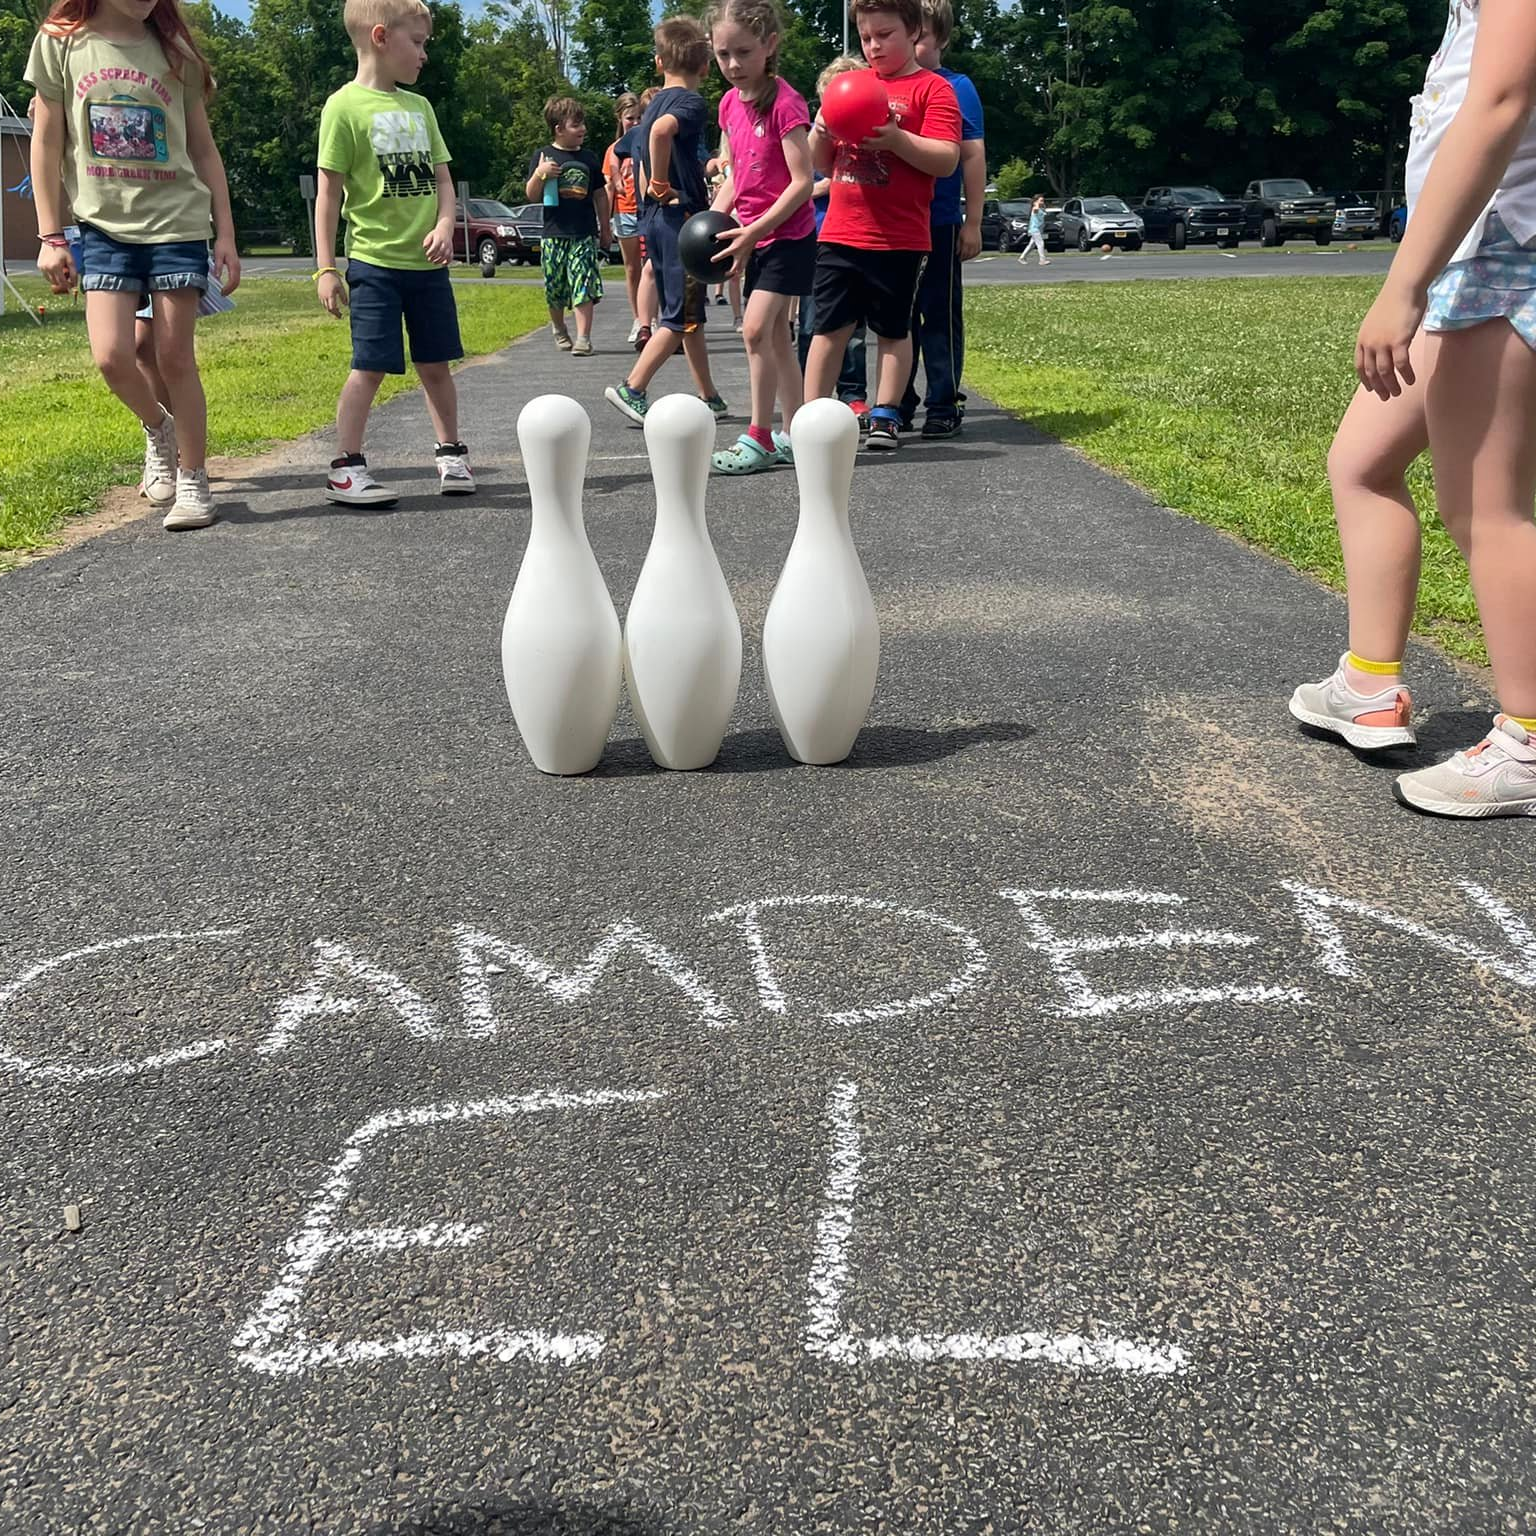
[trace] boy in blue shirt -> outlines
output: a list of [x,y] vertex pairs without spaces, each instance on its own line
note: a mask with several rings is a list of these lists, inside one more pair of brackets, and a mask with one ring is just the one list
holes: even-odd
[[952,174],[936,181],[930,215],[932,249],[919,286],[914,313],[912,372],[901,405],[902,431],[912,431],[919,400],[916,383],[919,355],[926,375],[925,417],[921,435],[927,440],[954,436],[961,429],[965,396],[959,391],[964,359],[962,264],[979,254],[986,179],[983,110],[977,90],[968,76],[942,67],[942,53],[953,35],[954,19],[951,0],[922,0],[923,28],[915,50],[918,64],[939,74],[953,88],[962,118],[959,166]]
[[718,418],[728,412],[711,379],[704,326],[708,289],[684,271],[678,252],[678,235],[686,218],[710,206],[702,150],[709,113],[698,87],[709,70],[711,55],[709,37],[695,17],[680,15],[666,18],[655,28],[656,64],[663,77],[662,87],[648,106],[636,131],[636,185],[645,249],[656,280],[658,324],[625,381],[605,389],[605,396],[630,422],[642,426],[648,406],[647,390],[652,379],[681,343],[698,392]]

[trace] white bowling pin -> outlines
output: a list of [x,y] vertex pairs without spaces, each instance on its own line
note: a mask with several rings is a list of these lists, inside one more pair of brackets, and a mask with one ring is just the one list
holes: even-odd
[[530,490],[532,521],[527,548],[511,595],[502,632],[502,661],[507,692],[515,721],[535,766],[549,774],[580,774],[597,766],[619,705],[622,642],[616,611],[584,531],[582,499],[591,425],[583,408],[568,396],[546,395],[529,400],[517,417],[517,436]]
[[717,757],[739,690],[742,650],[741,625],[707,530],[705,496],[715,435],[715,417],[697,396],[679,393],[660,398],[647,410],[644,431],[656,496],[654,533],[625,619],[624,668],[632,705],[652,758],[662,767],[681,770],[703,768]]
[[787,750],[800,762],[834,764],[848,756],[871,705],[879,663],[879,628],[873,601],[849,530],[848,509],[859,436],[858,420],[847,405],[830,398],[808,401],[794,416],[791,434],[800,498],[800,514],[796,533],[766,615],[763,636],[763,666],[770,708]]

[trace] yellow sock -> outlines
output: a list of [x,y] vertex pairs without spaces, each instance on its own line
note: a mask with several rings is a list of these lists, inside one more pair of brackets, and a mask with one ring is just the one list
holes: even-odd
[[1506,713],[1506,718],[1512,720],[1523,728],[1528,734],[1536,735],[1536,717],[1521,717]]
[[1347,665],[1361,673],[1375,676],[1388,677],[1400,675],[1402,668],[1402,659],[1391,661],[1379,661],[1367,660],[1350,650],[1347,654]]

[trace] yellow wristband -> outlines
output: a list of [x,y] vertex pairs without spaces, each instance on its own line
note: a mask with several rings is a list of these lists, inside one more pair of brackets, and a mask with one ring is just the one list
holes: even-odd
[[311,281],[317,282],[320,277],[328,273],[334,274],[340,277],[339,269],[334,266],[328,266],[322,268],[311,274]]

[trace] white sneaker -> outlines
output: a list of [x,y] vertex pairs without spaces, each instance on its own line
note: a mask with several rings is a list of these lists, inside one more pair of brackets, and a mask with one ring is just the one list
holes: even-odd
[[467,449],[462,442],[454,443],[438,443],[435,452],[435,460],[440,482],[440,493],[446,495],[472,494],[475,490],[475,485],[467,457]]
[[1293,717],[1304,724],[1335,734],[1357,749],[1369,751],[1414,744],[1417,740],[1412,724],[1412,697],[1399,681],[1373,695],[1356,693],[1346,679],[1347,652],[1332,675],[1318,683],[1302,683],[1294,692],[1288,707]]
[[636,319],[632,324],[626,339],[628,344],[632,346],[637,339],[641,328],[640,320]]
[[209,487],[206,469],[178,470],[176,478],[176,493],[174,503],[162,522],[162,527],[170,532],[202,528],[214,522],[216,516]]
[[144,428],[145,442],[143,476],[139,490],[154,506],[165,507],[177,498],[177,465],[178,455],[174,419],[162,406],[162,420],[157,428]]
[[333,460],[326,484],[326,500],[337,504],[361,506],[393,504],[398,498],[397,493],[377,482],[368,469],[365,457],[360,454],[352,454]]
[[1399,801],[1427,813],[1460,818],[1480,818],[1498,816],[1536,816],[1536,740],[1519,724],[1500,713],[1484,740],[1443,762],[1397,777],[1393,793]]

